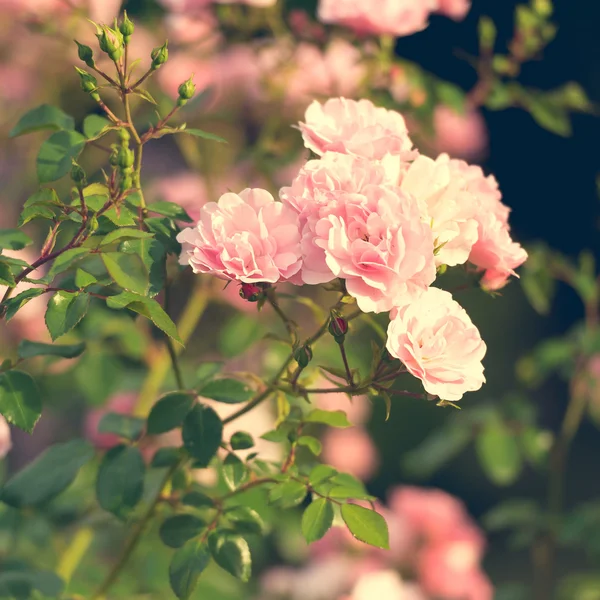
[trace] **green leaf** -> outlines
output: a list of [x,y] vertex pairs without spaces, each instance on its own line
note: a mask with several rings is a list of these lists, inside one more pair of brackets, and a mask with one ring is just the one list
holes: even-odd
[[38,218],[48,219],[52,219],[55,217],[55,213],[53,209],[47,206],[40,204],[35,204],[23,208],[19,217],[18,225],[21,227]]
[[74,119],[55,106],[45,104],[29,111],[23,115],[13,129],[9,132],[9,137],[14,138],[29,133],[45,129],[58,130],[73,130],[75,126]]
[[154,105],[158,104],[156,101],[148,91],[144,89],[140,88],[136,88],[133,92],[134,94],[139,96],[144,99],[148,102]]
[[483,520],[484,526],[490,531],[497,531],[509,529],[518,529],[532,526],[539,520],[543,513],[540,507],[534,500],[514,498],[501,503],[494,507],[484,515]]
[[75,380],[79,387],[80,392],[84,395],[87,402],[95,406],[100,406],[118,389],[123,373],[122,359],[117,357],[113,349],[107,347],[103,348],[96,347],[93,352],[86,352],[78,362],[75,371]]
[[[31,597],[36,598],[42,597],[55,598],[60,597],[64,586],[63,580],[54,573],[49,571],[36,570],[32,569],[21,563],[10,565],[8,560],[3,563],[3,571],[0,575],[0,598],[10,598],[16,600],[26,599]],[[33,591],[37,592],[32,596]]]
[[77,268],[75,276],[75,284],[77,288],[82,289],[94,284],[98,283],[98,279],[86,271]]
[[307,447],[314,455],[319,456],[322,451],[322,445],[320,441],[316,438],[311,436],[302,436],[297,440],[297,444],[301,446]]
[[176,236],[180,229],[176,225],[174,220],[167,217],[150,217],[145,220],[145,224],[150,231],[155,234],[157,240],[161,242],[168,252],[172,254],[179,255],[181,251],[181,246],[176,239]]
[[0,500],[13,507],[37,506],[47,502],[62,492],[72,483],[81,467],[94,457],[94,448],[85,440],[73,440],[68,442],[54,445],[50,447],[31,463],[7,481],[0,492]]
[[184,505],[192,506],[197,508],[210,507],[214,507],[214,501],[210,497],[203,493],[196,490],[187,493],[183,497],[181,501]]
[[45,316],[45,322],[52,339],[55,340],[71,330],[80,322],[87,312],[89,305],[90,297],[87,293],[58,291],[49,301]]
[[151,466],[155,468],[166,468],[171,467],[177,464],[181,458],[180,449],[173,447],[164,447],[157,450],[152,459]]
[[481,16],[478,25],[478,33],[480,48],[485,51],[492,51],[496,42],[497,32],[496,26],[491,18],[487,16]]
[[51,282],[56,276],[72,267],[74,263],[89,255],[91,249],[79,247],[67,250],[57,257],[54,261],[48,275]]
[[340,410],[334,411],[327,411],[318,409],[314,409],[305,417],[304,421],[308,423],[319,423],[338,428],[344,428],[351,427],[352,423],[349,422],[345,412]]
[[118,309],[127,308],[149,319],[160,329],[166,334],[178,343],[182,345],[176,326],[158,303],[154,300],[131,292],[126,291],[119,294],[108,298],[106,302],[109,308]]
[[149,275],[140,257],[133,254],[126,254],[118,252],[102,253],[102,259],[106,268],[117,284],[126,290],[142,295],[145,295],[149,285]]
[[11,423],[28,432],[32,431],[42,412],[42,403],[39,391],[35,381],[29,374],[14,369],[0,374],[0,413]]
[[246,402],[253,397],[254,392],[247,384],[235,379],[220,379],[211,381],[200,389],[199,394],[200,396],[224,403],[231,404]]
[[69,359],[75,358],[81,355],[85,350],[86,345],[84,342],[76,344],[67,345],[51,344],[46,344],[23,339],[20,343],[18,349],[18,356],[23,359],[27,359],[39,356],[57,356]]
[[14,276],[10,267],[7,263],[0,262],[0,285],[11,287],[15,287],[16,284]]
[[323,465],[317,465],[311,472],[309,476],[309,482],[312,487],[319,485],[329,481],[339,473],[336,470],[328,465],[321,464]]
[[389,549],[389,537],[387,525],[385,520],[379,513],[354,504],[343,504],[341,508],[341,515],[350,533],[357,539],[368,544],[385,550]]
[[159,531],[160,538],[164,544],[172,548],[178,548],[182,546],[189,540],[199,535],[205,529],[206,525],[202,520],[195,516],[190,514],[181,514],[166,519],[162,524]]
[[111,129],[111,122],[107,119],[99,115],[92,114],[84,118],[83,125],[83,132],[88,141],[96,140],[101,137]]
[[199,466],[208,466],[213,457],[216,455],[222,441],[223,425],[220,418],[212,408],[197,403],[192,410],[188,413],[183,423],[182,434],[184,444],[189,453],[196,459]]
[[223,362],[204,362],[206,363],[201,363],[196,372],[196,377],[197,381],[196,386],[200,386],[204,384],[222,370],[223,366]]
[[234,454],[228,454],[223,463],[223,476],[226,484],[231,490],[235,490],[246,478],[248,474],[248,470],[245,464]]
[[20,250],[33,243],[32,239],[19,229],[0,229],[0,249]]
[[161,434],[176,428],[180,426],[194,405],[196,400],[195,396],[187,393],[179,392],[173,392],[164,396],[156,402],[152,408],[148,417],[148,424],[147,428],[148,434],[153,435]]
[[219,350],[225,357],[230,358],[241,355],[260,339],[264,337],[265,331],[264,326],[254,317],[242,313],[238,313],[229,320],[221,329],[219,337]]
[[181,130],[181,132],[186,134],[205,139],[222,143],[228,143],[227,140],[215,134],[198,129],[186,129]]
[[126,518],[141,499],[143,493],[144,483],[145,465],[139,448],[123,445],[119,445],[109,450],[104,457],[99,467],[96,485],[96,494],[98,502],[103,509],[114,514],[121,519]]
[[269,490],[268,497],[270,502],[282,508],[290,508],[298,505],[303,501],[307,494],[307,490],[306,485],[299,481],[290,480],[276,485]]
[[51,182],[59,179],[71,171],[72,161],[77,159],[85,146],[85,137],[78,132],[62,130],[52,134],[49,139],[44,142],[41,147],[37,159],[37,172],[38,178],[41,183]]
[[152,203],[148,207],[148,211],[154,213],[169,217],[176,220],[192,224],[193,220],[188,214],[180,205],[172,202],[162,201]]
[[5,321],[9,322],[21,308],[31,300],[43,294],[45,290],[42,288],[30,288],[9,299],[2,303],[2,305],[5,309]]
[[135,239],[154,238],[152,233],[128,227],[122,227],[107,234],[100,242],[99,246],[105,246],[120,240],[127,239]]
[[239,506],[227,511],[227,517],[234,527],[237,533],[261,535],[265,534],[267,529],[263,519],[255,510],[245,506]]
[[143,432],[145,424],[144,419],[129,415],[112,412],[107,412],[102,418],[99,423],[98,428],[98,433],[108,433],[113,434],[131,441],[134,441],[140,438]]
[[254,441],[252,437],[249,433],[242,431],[238,431],[233,434],[230,441],[231,448],[234,450],[243,450],[251,448],[254,446]]
[[210,560],[210,555],[205,544],[197,540],[191,540],[175,552],[171,560],[169,568],[169,579],[171,587],[176,596],[181,600],[189,600],[197,585],[199,577],[209,564]]
[[251,554],[246,540],[240,536],[229,534],[224,534],[216,533],[209,537],[209,542],[211,553],[216,563],[222,568],[237,578],[244,582],[249,581],[251,574]]
[[319,498],[311,503],[305,510],[303,514],[301,528],[307,543],[312,543],[322,538],[327,532],[333,524],[334,512],[331,502],[324,498]]
[[166,251],[163,245],[158,241],[154,239],[136,239],[124,241],[119,248],[119,252],[136,255],[140,257],[149,276],[149,284],[145,293],[151,297],[155,296],[163,290],[166,271]]
[[506,486],[515,482],[520,474],[522,466],[522,458],[517,438],[504,422],[499,419],[490,419],[479,433],[476,439],[476,449],[480,464],[491,481],[500,486]]

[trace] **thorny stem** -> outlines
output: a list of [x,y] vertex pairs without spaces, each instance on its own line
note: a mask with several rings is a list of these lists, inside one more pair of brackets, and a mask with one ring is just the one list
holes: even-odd
[[338,343],[339,348],[346,374],[346,379],[350,387],[353,388],[355,387],[353,375],[349,364],[344,342],[343,341],[340,343]]

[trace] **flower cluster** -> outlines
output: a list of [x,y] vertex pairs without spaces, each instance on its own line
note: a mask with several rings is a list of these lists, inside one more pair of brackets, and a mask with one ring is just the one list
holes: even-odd
[[333,98],[322,104],[316,101],[308,107],[304,121],[298,125],[307,148],[320,157],[306,162],[290,185],[280,189],[280,203],[264,190],[248,188],[238,195],[230,193],[202,207],[199,224],[182,232],[178,238],[182,245],[181,263],[191,265],[194,271],[244,283],[266,283],[323,284],[340,278],[362,312],[390,312],[387,349],[423,382],[426,391],[448,401],[459,400],[465,392],[479,389],[485,380],[481,362],[487,348],[469,317],[449,293],[432,286],[440,270],[469,263],[481,276],[482,285],[492,291],[502,287],[528,255],[510,236],[507,206],[502,203],[496,179],[486,176],[480,168],[442,154],[434,160],[415,151],[402,115],[373,105],[370,101]]
[[272,569],[263,576],[261,598],[285,598],[291,600],[316,600],[322,598],[336,598],[342,600],[370,600],[374,598],[395,598],[405,600],[490,600],[493,596],[493,587],[480,567],[485,547],[485,539],[458,499],[440,490],[403,486],[391,490],[387,506],[378,507],[388,523],[390,535],[390,551],[384,552],[369,547],[353,538],[341,527],[333,527],[324,538],[311,546],[308,563],[301,570],[285,567]]

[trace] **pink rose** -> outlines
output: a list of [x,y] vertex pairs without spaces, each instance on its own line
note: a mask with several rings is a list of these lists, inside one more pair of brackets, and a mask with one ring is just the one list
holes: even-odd
[[348,600],[427,600],[426,596],[422,592],[417,585],[404,582],[399,573],[393,570],[377,570],[365,574],[360,577],[356,583]]
[[10,428],[5,418],[0,414],[0,461],[8,454],[12,446]]
[[517,276],[515,269],[525,262],[528,253],[516,242],[511,239],[508,218],[510,210],[501,200],[502,196],[496,180],[493,176],[486,177],[479,166],[471,166],[460,160],[449,160],[451,164],[457,173],[461,173],[466,180],[468,189],[475,197],[477,204],[478,240],[473,247],[468,260],[484,272],[481,284],[488,289],[495,290],[499,289],[506,284],[511,275]]
[[479,111],[468,109],[462,114],[445,105],[439,105],[434,109],[433,120],[433,125],[435,133],[435,146],[438,152],[446,152],[455,157],[467,160],[479,160],[485,153],[488,146],[488,133],[485,121]]
[[476,529],[465,528],[456,532],[452,537],[424,547],[419,554],[417,562],[417,571],[420,583],[425,591],[429,594],[449,600],[493,600],[493,589],[488,579],[480,569],[480,564],[484,547],[484,540]]
[[452,297],[450,293],[436,288],[429,288],[417,301],[403,306],[394,311],[388,329],[387,349],[392,355],[401,360],[410,373],[421,380],[426,391],[445,400],[455,401],[460,399],[465,392],[479,390],[485,381],[482,362],[487,348],[478,331],[466,312]]
[[318,11],[318,17],[323,23],[343,25],[350,28],[361,34],[373,34],[377,35],[388,34],[396,36],[406,36],[427,28],[429,15],[437,6],[437,0],[379,0],[376,6],[362,0],[320,0]]
[[434,244],[437,250],[435,259],[437,265],[453,266],[467,262],[470,253],[478,237],[477,208],[475,198],[468,190],[466,180],[450,166],[446,160],[434,160],[421,155],[407,168],[401,178],[400,188],[411,195],[419,202],[425,219],[430,225],[433,232]]
[[176,12],[185,12],[192,11],[204,8],[214,3],[227,4],[243,4],[256,7],[267,7],[275,5],[277,0],[158,0],[166,9]]
[[370,479],[377,469],[379,461],[377,451],[373,442],[367,431],[361,427],[354,427],[346,429],[328,429],[322,438],[323,446],[322,460],[342,472],[349,473],[364,481]]
[[135,405],[137,397],[135,393],[129,392],[123,392],[115,395],[108,400],[107,404],[103,407],[90,410],[85,417],[84,426],[85,437],[93,443],[97,448],[104,449],[108,449],[120,443],[120,438],[113,434],[98,432],[98,426],[101,420],[107,413],[111,412],[126,415],[131,414]]
[[300,234],[297,214],[287,206],[274,200],[270,193],[264,190],[247,188],[239,194],[229,193],[222,195],[217,203],[211,201],[202,207],[200,220],[196,227],[184,229],[177,238],[182,245],[181,264],[190,264],[195,273],[210,273],[220,278],[241,281],[246,283],[259,282],[273,283],[293,278],[301,269]]
[[371,101],[365,99],[357,101],[340,98],[332,98],[321,104],[315,100],[306,110],[305,121],[299,124],[306,147],[320,155],[330,151],[359,156],[373,160],[379,160],[388,154],[401,156],[405,161],[415,156],[404,119],[399,113],[375,106]]
[[357,299],[358,306],[365,312],[382,312],[406,301],[424,291],[435,279],[435,266],[432,234],[429,225],[423,222],[416,201],[396,187],[385,185],[387,176],[384,168],[379,164],[363,159],[345,155],[328,153],[320,161],[309,161],[292,185],[281,190],[282,201],[299,212],[302,231],[303,282],[310,284],[324,283],[337,277],[345,279],[348,293]]
[[438,4],[438,7],[436,11],[457,21],[465,18],[471,7],[471,0],[437,0]]

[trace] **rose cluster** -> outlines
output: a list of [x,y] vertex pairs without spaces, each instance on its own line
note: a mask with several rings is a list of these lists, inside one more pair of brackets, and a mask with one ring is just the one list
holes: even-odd
[[247,189],[238,194],[229,193],[203,206],[198,224],[181,232],[178,238],[182,245],[181,264],[189,264],[194,271],[244,283],[323,284],[339,278],[362,312],[390,312],[387,349],[421,380],[426,391],[447,401],[459,400],[465,392],[479,389],[485,380],[481,363],[487,347],[465,311],[448,292],[432,286],[439,271],[467,263],[480,274],[483,287],[491,291],[503,287],[528,255],[510,236],[509,208],[503,204],[496,180],[481,169],[443,154],[434,159],[420,154],[413,146],[402,115],[373,105],[370,101],[333,98],[322,104],[316,101],[309,106],[300,128],[306,147],[319,157],[306,163],[289,186],[281,188],[278,203],[267,190]]

